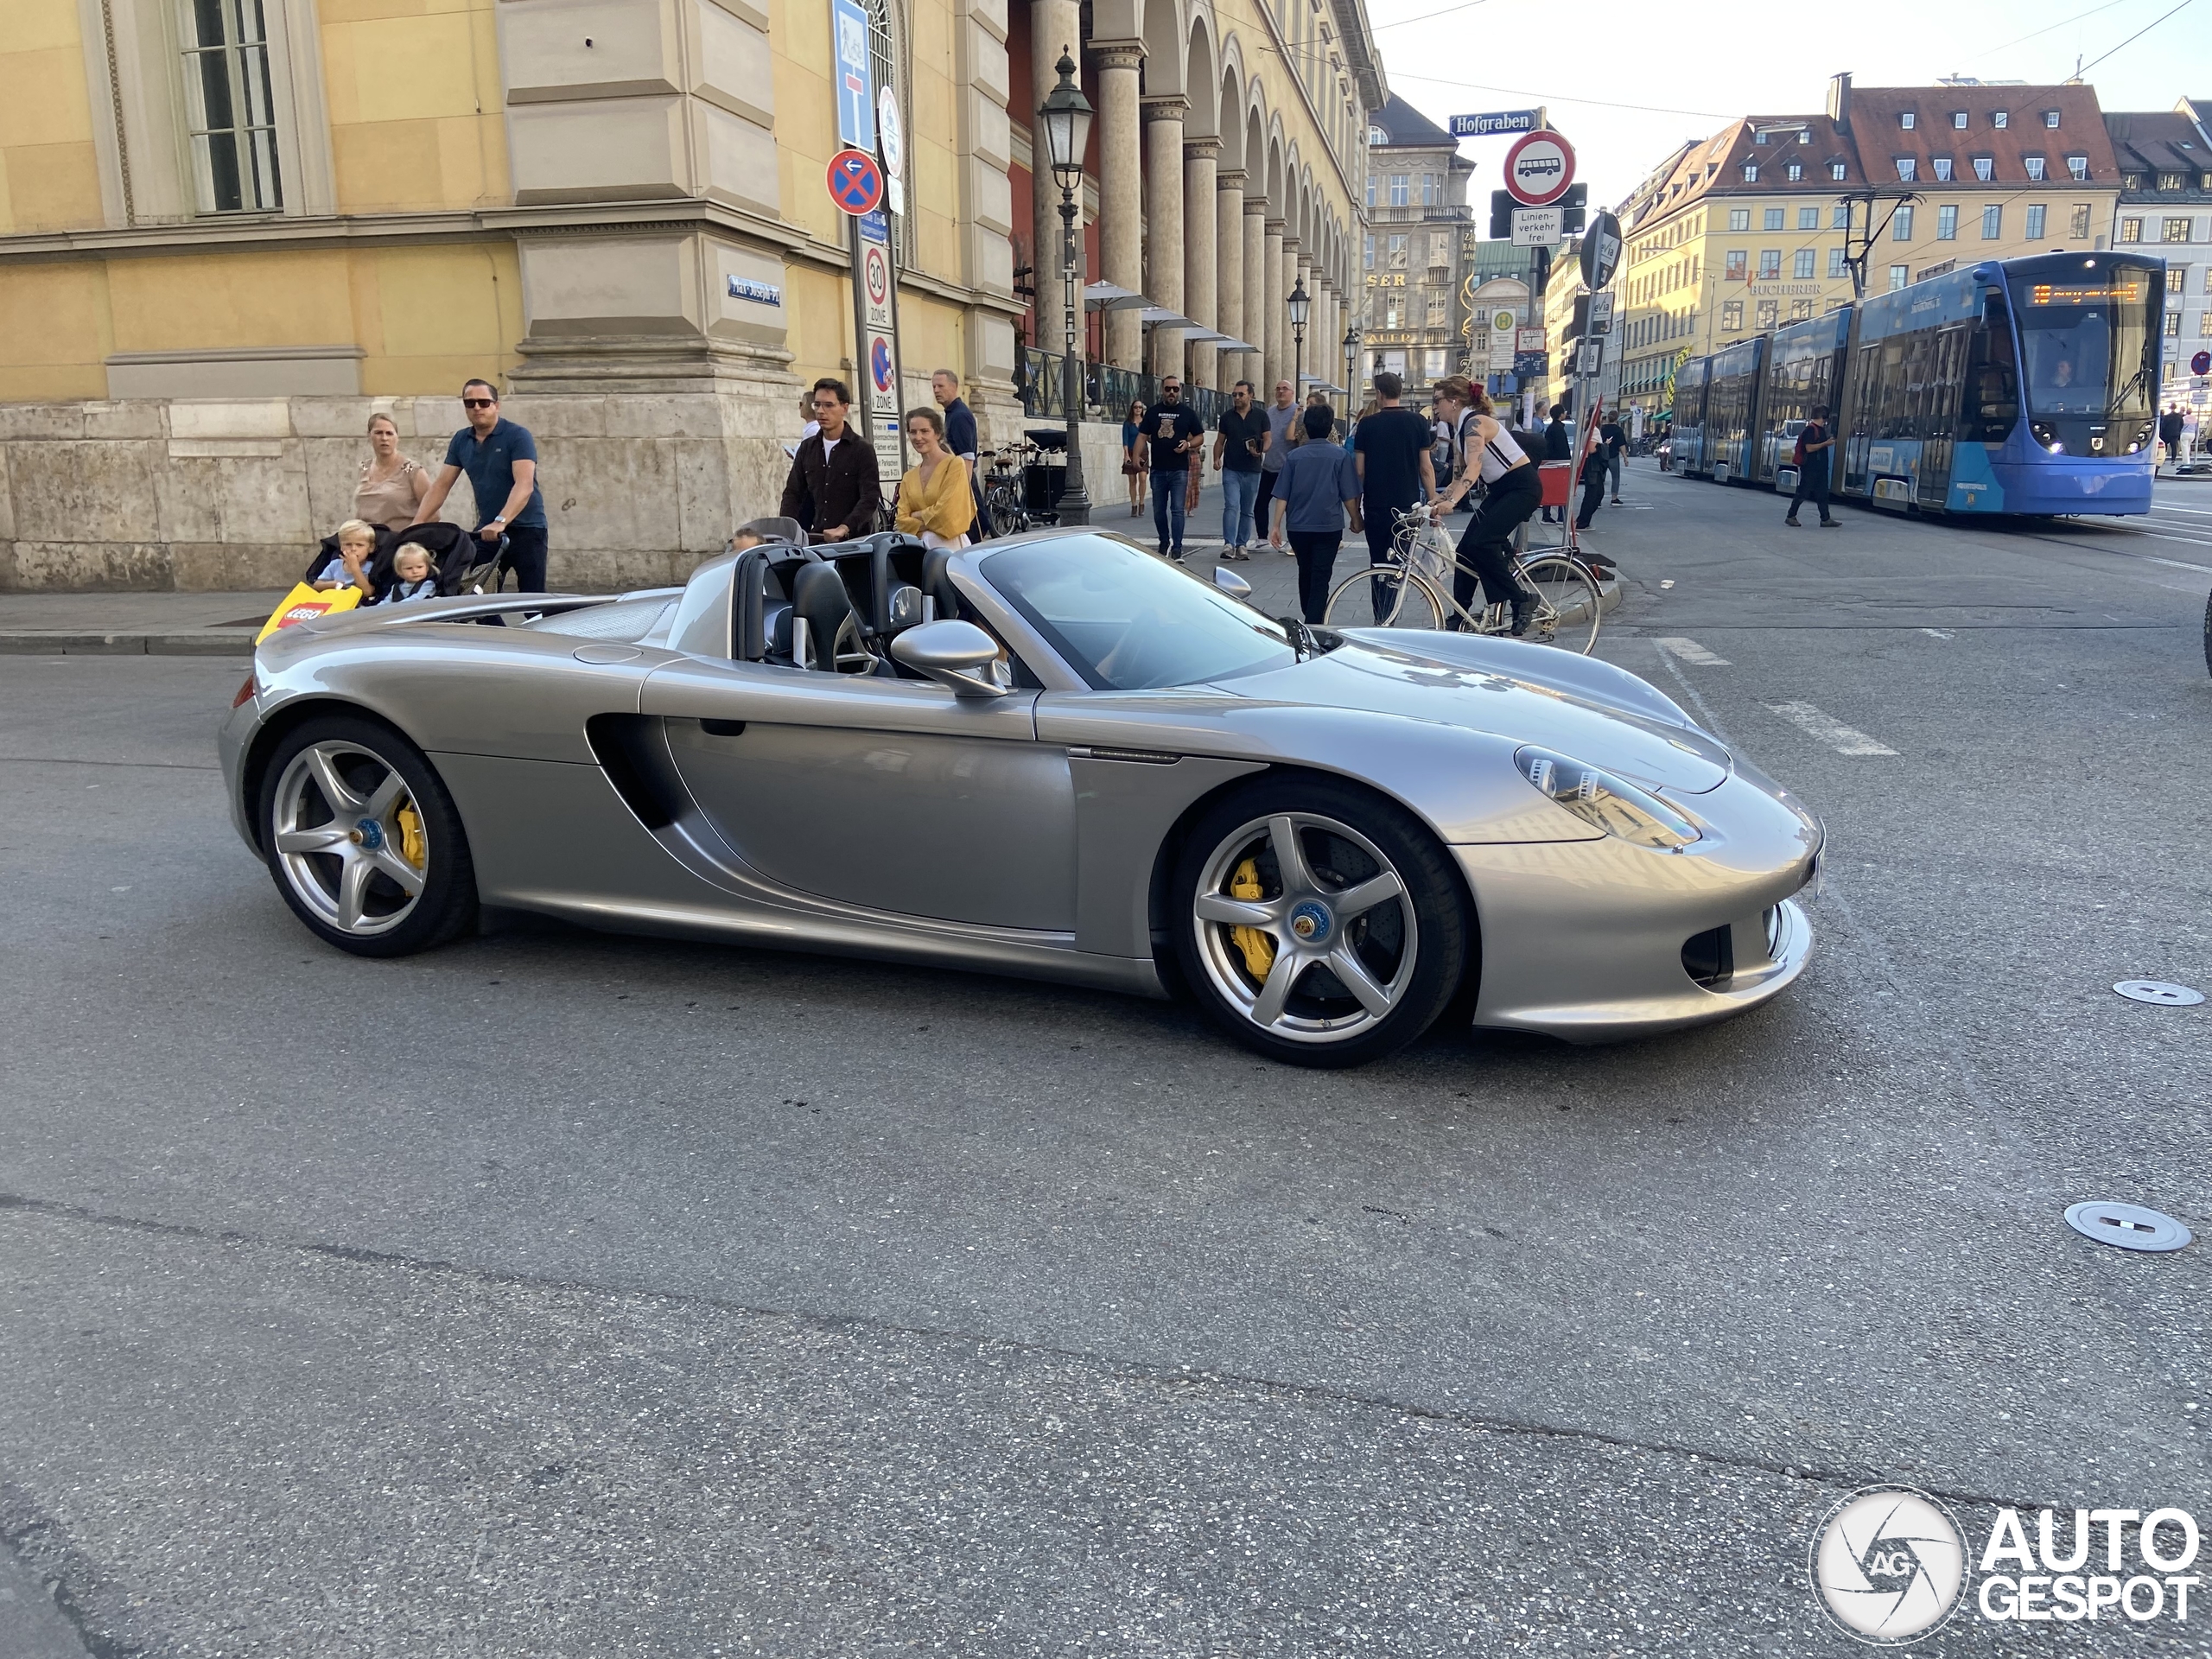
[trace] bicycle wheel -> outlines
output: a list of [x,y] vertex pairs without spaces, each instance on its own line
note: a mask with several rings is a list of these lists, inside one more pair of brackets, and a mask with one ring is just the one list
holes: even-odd
[[1422,578],[1400,565],[1381,564],[1344,580],[1330,594],[1325,607],[1324,626],[1340,628],[1375,626],[1436,630],[1441,626],[1446,612],[1444,602]]
[[1599,588],[1586,569],[1570,558],[1554,556],[1536,558],[1520,567],[1522,579],[1540,595],[1535,620],[1524,639],[1586,654],[1593,648],[1601,622]]

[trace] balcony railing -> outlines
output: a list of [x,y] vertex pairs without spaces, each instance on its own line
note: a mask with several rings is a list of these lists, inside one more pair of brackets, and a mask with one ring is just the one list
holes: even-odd
[[1374,207],[1366,210],[1369,223],[1376,225],[1412,224],[1424,222],[1468,222],[1473,219],[1473,208],[1468,204],[1438,204],[1430,206]]
[[[1083,365],[1084,406],[1077,418],[1120,424],[1132,402],[1141,401],[1149,409],[1160,401],[1160,378],[1147,372],[1086,360]],[[1065,421],[1065,356],[1025,346],[1020,349],[1015,385],[1027,418]],[[1230,400],[1224,390],[1192,385],[1185,378],[1182,397],[1210,430]]]

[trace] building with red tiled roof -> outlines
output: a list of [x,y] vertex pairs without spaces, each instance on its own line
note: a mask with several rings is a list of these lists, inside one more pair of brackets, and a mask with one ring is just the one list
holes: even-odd
[[1674,367],[1689,356],[1846,302],[1856,289],[1847,255],[1866,249],[1866,290],[1880,292],[1960,264],[2073,246],[2090,251],[2109,245],[2120,188],[2120,168],[2093,87],[1962,83],[1901,88],[1859,88],[1839,74],[1822,114],[1745,117],[1670,156],[1618,209],[1627,235],[1614,348],[1623,364],[1622,398],[1653,411],[1669,406]]
[[2212,351],[2212,101],[2183,99],[2173,111],[2151,113],[2109,112],[2104,118],[2118,163],[2120,184],[2114,243],[2132,251],[2160,254],[2168,261],[2161,408],[2190,403],[2202,410],[2212,403],[2212,387],[2190,372],[2189,361],[2198,351]]

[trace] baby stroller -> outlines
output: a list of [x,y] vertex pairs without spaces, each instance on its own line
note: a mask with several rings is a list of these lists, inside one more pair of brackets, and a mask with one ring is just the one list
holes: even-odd
[[442,596],[488,594],[518,589],[518,580],[508,560],[508,541],[503,535],[496,544],[484,543],[473,531],[444,522],[431,522],[411,526],[381,544],[370,569],[372,582],[371,603],[380,602],[394,583],[392,564],[400,548],[419,546],[428,555],[437,575],[437,593]]

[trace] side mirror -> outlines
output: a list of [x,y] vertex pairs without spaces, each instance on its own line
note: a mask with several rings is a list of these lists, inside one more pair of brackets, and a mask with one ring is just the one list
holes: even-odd
[[1252,592],[1251,584],[1240,575],[1223,567],[1216,566],[1213,575],[1213,582],[1217,588],[1233,598],[1242,601],[1249,599]]
[[920,672],[963,697],[991,698],[1005,696],[1012,688],[1011,671],[1001,658],[998,644],[989,634],[972,623],[953,618],[925,622],[899,632],[891,640],[890,653],[897,662]]

